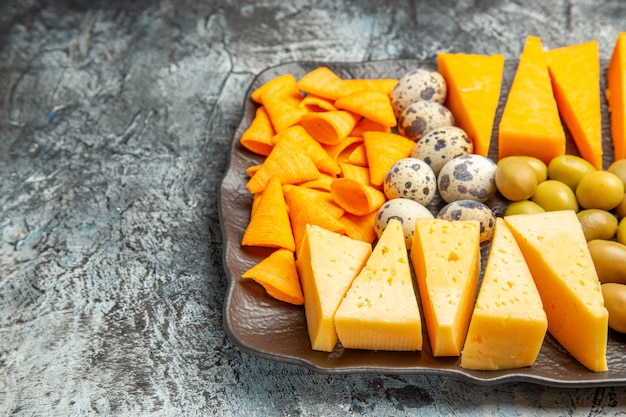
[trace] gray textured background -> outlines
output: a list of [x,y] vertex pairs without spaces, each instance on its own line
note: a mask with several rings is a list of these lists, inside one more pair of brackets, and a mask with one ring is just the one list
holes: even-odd
[[35,416],[240,416],[436,415],[447,414],[494,415],[624,415],[626,388],[558,389],[520,383],[483,387],[438,377],[361,375],[330,376],[244,354],[231,344],[222,330],[222,305],[226,284],[221,259],[221,236],[217,210],[217,190],[226,165],[229,144],[240,118],[245,94],[254,76],[269,66],[297,60],[346,61],[433,57],[438,50],[484,53],[498,52],[516,59],[527,34],[538,35],[548,48],[597,38],[603,59],[609,57],[618,31],[626,29],[626,4],[620,0],[434,1],[234,1],[3,1],[0,5],[0,415]]

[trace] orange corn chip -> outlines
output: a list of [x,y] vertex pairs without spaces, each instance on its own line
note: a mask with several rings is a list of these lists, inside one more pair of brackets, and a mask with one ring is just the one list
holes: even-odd
[[356,147],[351,151],[347,157],[347,162],[352,163],[350,164],[366,167],[368,166],[367,156],[364,143]]
[[[318,210],[322,211],[327,215],[336,219],[340,218],[345,212],[334,200],[329,192],[299,185],[283,185],[283,194],[284,194],[289,207],[302,203],[303,204],[307,203],[313,206]],[[294,204],[289,204],[290,201]]]
[[389,96],[380,92],[368,91],[358,91],[342,97],[335,101],[335,106],[339,109],[346,110],[360,115],[368,119],[379,123],[388,127],[393,127],[397,125],[397,122]]
[[355,180],[344,178],[337,178],[331,185],[331,195],[336,203],[347,212],[352,214],[361,216],[369,214],[377,210],[386,200],[384,193],[375,188],[361,183]]
[[311,94],[307,94],[300,102],[299,106],[303,108],[308,112],[312,112],[331,111],[337,110],[334,106],[333,101],[325,98],[316,96]]
[[341,170],[338,164],[327,152],[318,141],[316,141],[301,125],[296,125],[288,128],[277,135],[277,141],[291,141],[299,148],[301,152],[304,151],[311,159],[319,170],[334,175],[340,174]]
[[362,137],[364,132],[368,131],[372,131],[391,132],[391,128],[369,119],[362,119],[357,123],[352,131],[349,136],[353,136]]
[[305,182],[299,185],[303,187],[315,189],[323,191],[330,192],[330,186],[333,180],[336,179],[336,176],[332,176],[328,174],[322,173],[318,179]]
[[375,219],[378,211],[376,210],[369,214],[362,216],[357,216],[347,212],[339,219],[346,228],[346,235],[354,239],[364,241],[372,244],[377,237],[377,234],[375,228]]
[[389,96],[395,87],[398,81],[397,79],[345,79],[345,83],[352,92],[361,91],[373,91],[382,93]]
[[275,177],[279,178],[282,184],[295,184],[319,178],[320,173],[315,164],[308,155],[299,148],[296,144],[291,141],[279,141],[274,147],[256,172],[247,182],[246,187],[253,194],[264,190],[270,178]]
[[364,141],[368,164],[370,171],[370,179],[373,185],[381,185],[392,165],[399,160],[410,156],[415,146],[415,142],[409,139],[394,133],[374,132],[365,132],[364,137]]
[[261,165],[253,165],[246,168],[246,173],[247,173],[249,177],[251,177],[260,169]]
[[240,139],[240,143],[247,149],[259,155],[267,156],[273,147],[272,138],[275,134],[274,129],[265,108],[262,106],[256,110],[256,114],[249,127],[245,130]]
[[296,86],[296,82],[295,77],[291,74],[284,74],[273,78],[262,85],[251,93],[251,99],[258,104],[263,104],[263,95],[265,94],[269,96],[274,95],[282,95],[288,92],[299,91]]
[[331,70],[327,67],[321,66],[305,74],[296,84],[299,89],[304,92],[328,99],[333,101],[349,93],[350,91],[343,79],[338,76]]
[[243,236],[242,245],[247,246],[254,246],[280,248],[287,249],[291,251],[295,251],[295,244],[281,184],[279,178],[273,177],[269,181],[265,189],[259,197],[255,198],[256,202],[251,213],[251,217]]
[[253,195],[253,199],[251,208],[250,212],[252,217],[254,212],[258,206],[261,200],[262,192]]
[[337,144],[348,136],[353,129],[360,117],[347,111],[335,110],[337,111],[316,112],[308,113],[302,117],[300,123],[315,139],[321,143],[328,145],[333,145]]
[[263,97],[263,102],[269,117],[276,132],[280,132],[291,126],[298,124],[303,116],[307,112],[296,103],[291,102],[283,97],[276,95],[271,95]]
[[284,249],[278,249],[242,274],[242,278],[248,279],[252,279],[264,287],[267,293],[274,298],[291,304],[300,305],[304,304],[304,299],[295,262],[294,252]]
[[344,212],[332,199],[330,193],[326,193],[313,189],[297,186],[293,186],[284,191],[287,204],[296,246],[296,252],[298,251],[306,229],[306,224],[314,224],[324,228],[341,234],[345,234],[345,226],[338,220]]
[[324,145],[324,147],[330,156],[335,160],[339,161],[343,153],[349,153],[353,147],[363,142],[363,137],[358,137],[349,136],[343,140],[335,145]]
[[369,169],[366,167],[356,165],[344,162],[340,162],[340,166],[342,171],[342,177],[345,178],[357,181],[365,185],[370,185],[370,176]]

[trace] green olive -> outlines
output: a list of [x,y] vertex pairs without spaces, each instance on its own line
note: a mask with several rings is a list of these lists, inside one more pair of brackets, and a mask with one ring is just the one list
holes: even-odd
[[519,155],[514,158],[519,158],[524,160],[529,163],[536,173],[537,177],[537,183],[545,181],[548,177],[548,169],[546,164],[541,160],[535,157],[523,155]]
[[595,209],[587,209],[576,213],[581,224],[587,241],[598,239],[610,240],[615,236],[618,226],[618,219],[610,212],[605,210]]
[[520,158],[514,157],[508,157],[498,161],[495,176],[495,183],[498,190],[505,198],[511,201],[517,201],[526,200],[534,194],[537,187],[537,176],[535,171],[531,165],[526,161]]
[[612,210],[622,201],[624,193],[624,184],[616,175],[607,171],[598,171],[587,173],[580,181],[576,190],[576,196],[581,207],[584,208],[595,208],[607,210]]
[[614,209],[615,212],[620,219],[625,218],[626,216],[626,191],[621,201]]
[[625,186],[626,188],[626,159],[623,159],[615,161],[606,170],[616,175],[621,179]]
[[616,235],[617,242],[622,243],[620,244],[626,245],[626,221],[624,218],[619,222],[617,230]]
[[604,297],[604,304],[609,313],[608,322],[608,326],[614,330],[622,333],[626,333],[626,285],[617,283],[607,283],[601,285],[603,297]]
[[578,184],[583,177],[588,173],[596,170],[593,165],[581,157],[573,155],[562,155],[556,157],[551,160],[548,166],[548,178],[562,182],[568,185],[572,190],[576,190]]
[[535,202],[528,200],[521,201],[511,202],[508,206],[505,212],[504,216],[519,214],[525,214],[545,212],[545,210]]
[[608,283],[610,282],[626,284],[626,245],[620,243],[615,241],[596,239],[588,242],[588,247],[599,278],[602,283]]
[[549,179],[538,184],[535,193],[531,199],[534,202],[540,206],[546,211],[571,210],[578,211],[578,203],[575,194],[569,186],[559,181]]

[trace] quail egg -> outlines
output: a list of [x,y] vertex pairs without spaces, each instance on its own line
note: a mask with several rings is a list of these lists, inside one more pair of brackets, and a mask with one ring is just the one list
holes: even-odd
[[425,161],[415,158],[403,158],[392,165],[387,174],[383,186],[385,195],[388,199],[403,198],[407,198],[415,201],[423,205],[428,205],[433,199],[436,193],[437,187],[436,178],[435,174],[431,168]]
[[445,106],[437,102],[425,101],[419,101],[411,104],[404,110],[398,118],[398,130],[400,134],[412,140],[416,141],[425,135],[428,131],[445,126],[450,126],[454,125],[454,117],[450,110]]
[[473,151],[473,143],[464,130],[456,126],[446,126],[428,131],[417,143],[410,157],[418,158],[429,164],[435,174],[438,175],[442,167],[450,160],[458,156],[471,154]]
[[391,101],[396,117],[399,117],[403,110],[415,101],[434,101],[443,104],[446,98],[447,92],[447,85],[443,76],[435,70],[424,68],[417,68],[407,73],[399,79],[391,94]]
[[487,200],[496,191],[495,178],[495,174],[497,167],[496,163],[492,160],[486,157],[476,154],[457,156],[449,161],[441,168],[438,178],[438,189],[441,196],[447,203],[459,200],[468,199],[483,202]]
[[475,220],[479,222],[480,226],[480,242],[486,242],[493,238],[496,220],[494,213],[486,204],[472,200],[458,200],[444,206],[438,213],[436,218],[454,221],[457,220]]
[[434,218],[433,214],[423,205],[413,200],[402,198],[397,198],[388,201],[379,208],[375,220],[375,228],[378,238],[381,236],[390,219],[398,219],[402,224],[405,240],[406,248],[411,249],[414,233],[415,223],[416,218]]

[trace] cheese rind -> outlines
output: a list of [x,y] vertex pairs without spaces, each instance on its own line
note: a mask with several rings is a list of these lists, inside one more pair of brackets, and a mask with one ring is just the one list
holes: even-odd
[[413,351],[422,349],[422,336],[421,317],[414,289],[402,225],[397,219],[392,219],[386,227],[366,264],[354,281],[336,312],[334,320],[337,333],[340,341],[345,348],[376,350]]
[[411,251],[411,257],[417,280],[433,356],[459,356],[464,343],[475,300],[480,270],[480,227],[478,221],[451,221],[440,219],[416,219],[415,234]]
[[499,54],[487,55],[456,53],[439,53],[437,56],[438,70],[447,82],[447,92],[446,105],[453,113],[456,124],[466,132],[473,142],[474,148],[474,153],[484,156],[488,156],[491,142],[493,127],[500,96],[504,65],[504,56]]
[[547,329],[547,319],[540,296],[534,282],[533,278],[514,237],[502,218],[497,218],[489,256],[461,357],[460,366],[467,369],[488,370],[509,369],[530,366],[534,364],[543,343]]
[[548,331],[571,355],[590,370],[600,372],[607,370],[606,352],[608,333],[608,312],[605,307],[600,284],[580,223],[574,211],[565,210],[540,213],[506,216],[505,221],[514,235],[528,265],[540,294],[548,320]]
[[499,159],[513,155],[526,155],[535,157],[543,161],[547,165],[553,158],[564,154],[566,149],[566,137],[561,123],[548,69],[545,55],[542,49],[541,41],[538,37],[529,36],[522,52],[513,82],[509,91],[499,126],[498,133],[498,147]]
[[302,286],[307,327],[312,349],[329,352],[333,350],[338,339],[334,324],[334,315],[347,290],[371,254],[371,245],[365,242],[352,239],[344,235],[330,231],[318,226],[307,225],[296,263]]

